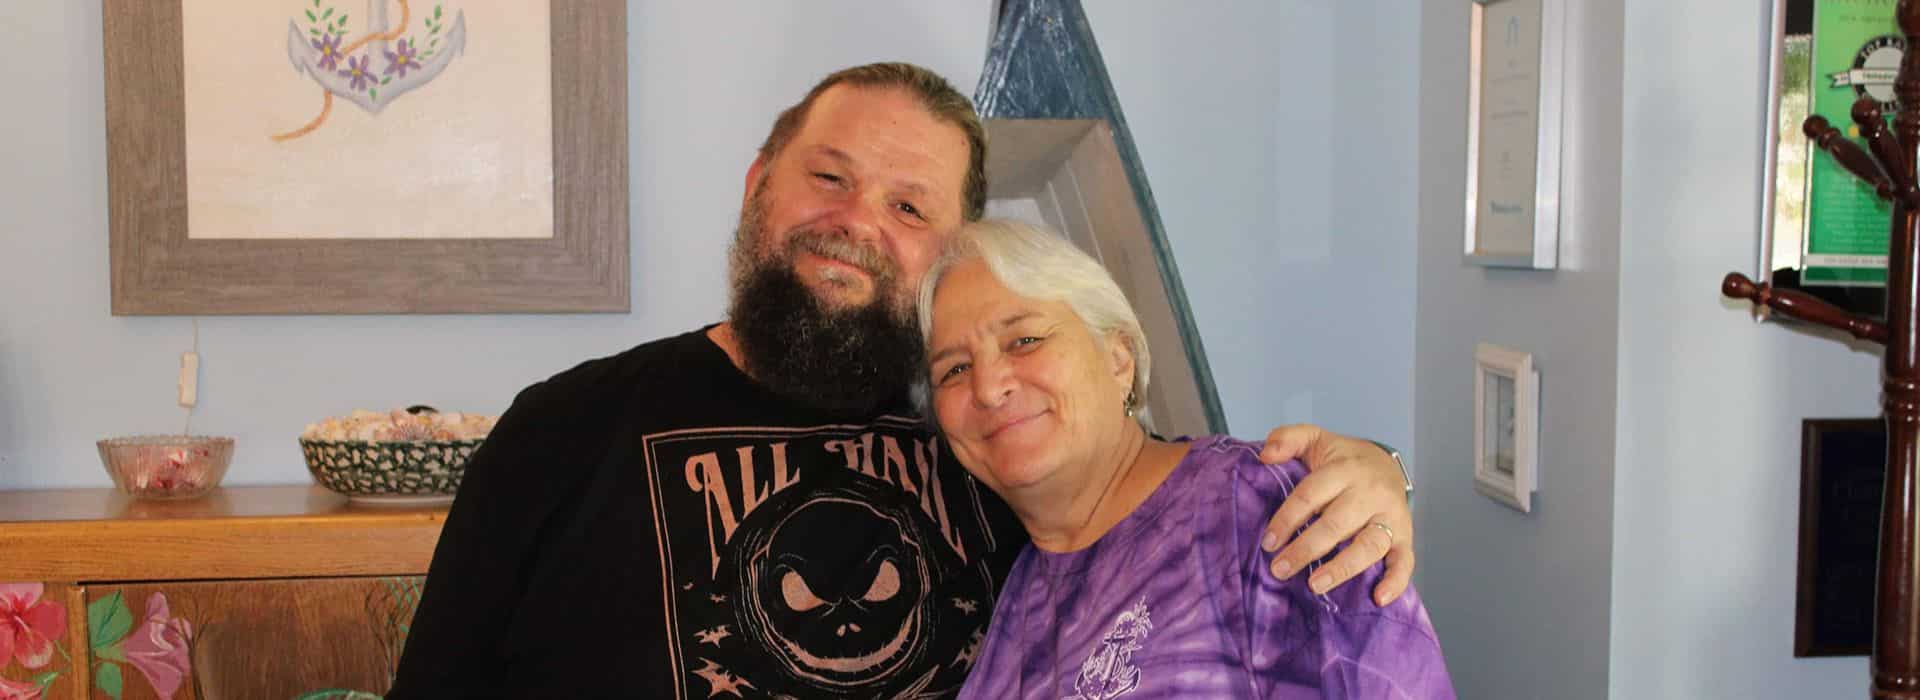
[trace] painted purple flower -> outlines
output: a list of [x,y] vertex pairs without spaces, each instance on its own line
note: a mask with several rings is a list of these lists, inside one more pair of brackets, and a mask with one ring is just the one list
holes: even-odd
[[125,659],[146,677],[157,695],[166,700],[170,700],[191,672],[191,663],[189,646],[193,633],[190,623],[185,619],[172,616],[164,593],[156,592],[147,601],[146,618],[124,641]]
[[411,45],[410,40],[402,39],[396,44],[396,50],[384,52],[388,65],[384,74],[391,75],[398,71],[398,77],[404,78],[409,69],[417,69],[421,66],[417,57],[417,47]]
[[348,69],[337,72],[339,76],[351,79],[350,87],[354,90],[360,90],[376,85],[378,81],[369,69],[370,58],[366,56],[356,57],[347,57]]
[[325,70],[336,70],[340,55],[340,36],[329,33],[311,41],[312,46],[319,53],[318,68]]

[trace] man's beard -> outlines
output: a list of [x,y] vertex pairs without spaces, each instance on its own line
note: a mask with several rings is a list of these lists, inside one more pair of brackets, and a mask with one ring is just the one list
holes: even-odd
[[[900,396],[922,369],[923,344],[909,308],[899,294],[896,264],[871,246],[862,247],[842,236],[809,229],[792,231],[781,250],[762,250],[770,232],[765,230],[763,190],[758,185],[737,231],[730,258],[731,295],[729,318],[749,375],[778,394],[804,404],[837,413],[870,413]],[[865,272],[873,285],[871,299],[865,304],[836,309],[820,301],[794,270],[794,260],[804,252],[856,266]]]

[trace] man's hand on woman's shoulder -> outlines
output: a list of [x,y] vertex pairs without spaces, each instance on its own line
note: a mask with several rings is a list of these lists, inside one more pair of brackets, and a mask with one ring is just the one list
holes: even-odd
[[1343,541],[1349,545],[1329,562],[1316,568],[1308,583],[1312,591],[1321,593],[1343,583],[1385,558],[1387,570],[1371,596],[1379,606],[1393,602],[1407,589],[1415,564],[1413,529],[1404,476],[1395,458],[1373,442],[1333,434],[1313,425],[1290,425],[1274,429],[1269,435],[1260,458],[1271,465],[1299,458],[1307,467],[1310,474],[1297,485],[1271,519],[1261,544],[1267,552],[1277,552],[1272,564],[1273,574],[1284,579],[1297,573],[1308,563],[1325,556]]

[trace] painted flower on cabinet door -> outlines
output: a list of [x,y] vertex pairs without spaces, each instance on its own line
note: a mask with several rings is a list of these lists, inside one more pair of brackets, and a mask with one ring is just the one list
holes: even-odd
[[12,659],[28,669],[45,668],[51,661],[55,652],[55,642],[65,631],[65,610],[59,603],[43,599],[44,585],[39,583],[0,584],[0,666]]
[[62,674],[62,669],[55,668],[53,663],[56,653],[70,665],[65,649],[56,643],[66,632],[66,611],[64,606],[47,598],[44,583],[12,583],[0,585],[0,672],[5,672],[17,665],[29,673],[24,679],[0,677],[0,700],[36,700],[46,696],[48,689]]
[[148,600],[145,620],[124,642],[123,651],[128,662],[141,672],[161,697],[170,699],[190,672],[189,645],[192,635],[192,626],[187,620],[171,616],[165,595],[156,591]]
[[136,624],[121,592],[115,591],[88,604],[88,622],[94,659],[94,687],[116,699],[122,696],[124,677],[121,664],[131,665],[144,676],[157,695],[164,700],[170,700],[192,673],[190,647],[193,635],[192,625],[186,620],[172,615],[165,594],[156,591],[148,598],[144,617]]
[[0,677],[0,700],[40,700],[43,696],[44,686],[32,683],[13,681]]

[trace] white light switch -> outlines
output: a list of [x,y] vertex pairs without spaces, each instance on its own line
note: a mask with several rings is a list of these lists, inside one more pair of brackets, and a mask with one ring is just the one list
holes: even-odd
[[181,366],[178,383],[179,391],[179,405],[184,408],[193,408],[197,402],[197,379],[199,360],[197,353],[191,352],[184,352],[181,356]]

